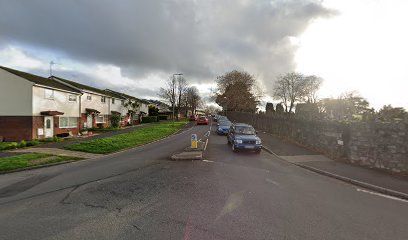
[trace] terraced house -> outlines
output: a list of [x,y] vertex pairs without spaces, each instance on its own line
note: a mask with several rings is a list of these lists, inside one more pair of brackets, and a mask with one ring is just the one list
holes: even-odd
[[[139,116],[147,114],[149,103],[128,95],[110,90],[103,90],[89,86],[70,80],[54,76],[46,78],[0,66],[0,140],[9,141],[14,141],[38,139],[46,138],[56,136],[74,136],[79,134],[83,128],[110,127],[110,117],[115,114],[121,115],[122,125],[131,125],[139,123]],[[127,104],[130,102],[136,102],[137,107]]]
[[50,77],[50,78],[60,82],[68,86],[76,89],[82,93],[80,104],[81,113],[80,116],[80,129],[86,128],[103,127],[107,127],[110,125],[109,120],[111,114],[110,109],[110,102],[112,97],[108,93],[103,90],[82,84],[78,83],[74,81],[54,76]]
[[52,137],[58,135],[77,135],[79,131],[80,103],[81,92],[77,89],[52,79],[42,77],[0,66],[0,137],[7,141],[15,141],[37,139]]

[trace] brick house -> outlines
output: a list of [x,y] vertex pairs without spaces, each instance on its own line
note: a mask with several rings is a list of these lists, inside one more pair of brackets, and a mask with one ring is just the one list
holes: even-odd
[[57,136],[77,135],[79,131],[80,106],[81,92],[77,89],[69,86],[58,81],[0,66],[0,136],[6,141],[14,141],[39,139]]

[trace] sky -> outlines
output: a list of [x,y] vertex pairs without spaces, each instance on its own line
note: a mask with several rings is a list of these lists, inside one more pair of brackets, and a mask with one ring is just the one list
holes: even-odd
[[208,100],[215,85],[214,81],[217,76],[234,69],[247,71],[256,77],[265,94],[264,101],[272,101],[270,97],[276,76],[292,71],[318,75],[324,78],[324,83],[319,93],[321,97],[336,97],[343,92],[357,90],[377,109],[385,104],[408,107],[408,100],[406,96],[408,70],[406,66],[408,34],[404,23],[408,22],[408,1],[398,0],[210,0],[80,0],[63,1],[42,0],[0,0],[0,65],[49,77],[49,62],[54,61],[53,74],[97,87],[114,89],[143,98],[158,98],[157,91],[173,73],[182,73],[191,85],[197,86],[204,98]]

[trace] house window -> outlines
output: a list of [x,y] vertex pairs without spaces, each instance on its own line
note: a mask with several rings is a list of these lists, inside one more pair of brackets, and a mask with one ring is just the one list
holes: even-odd
[[112,104],[115,104],[115,98],[112,98]]
[[101,102],[104,103],[106,102],[106,97],[104,96],[101,97]]
[[69,95],[69,101],[72,102],[76,102],[77,101],[77,97],[74,95]]
[[104,123],[105,122],[104,115],[97,115],[95,119],[96,123]]
[[48,99],[54,99],[54,90],[49,89],[45,89],[45,98]]
[[121,105],[124,106],[125,105],[125,101],[123,100],[121,100]]
[[87,100],[91,101],[92,100],[92,96],[91,95],[87,95]]
[[76,128],[78,123],[78,119],[75,117],[59,117],[59,128]]

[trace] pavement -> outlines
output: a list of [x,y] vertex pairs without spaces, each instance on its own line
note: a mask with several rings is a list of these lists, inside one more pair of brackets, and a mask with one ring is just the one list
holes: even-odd
[[408,212],[408,201],[375,193],[353,185],[306,170],[265,151],[260,154],[232,152],[224,136],[210,135],[208,146],[202,161],[170,161],[169,156],[184,149],[189,144],[191,133],[204,134],[209,126],[197,126],[158,142],[100,158],[0,176],[0,239],[239,239],[371,239],[405,239],[408,234],[406,223]]
[[264,132],[259,134],[263,141],[264,147],[280,158],[294,164],[308,169],[314,171],[338,178],[352,183],[360,185],[385,194],[389,194],[397,197],[401,197],[408,200],[408,177],[396,175],[392,175],[388,173],[374,169],[370,169],[342,162],[332,160],[325,156],[292,143],[281,139],[273,135]]

